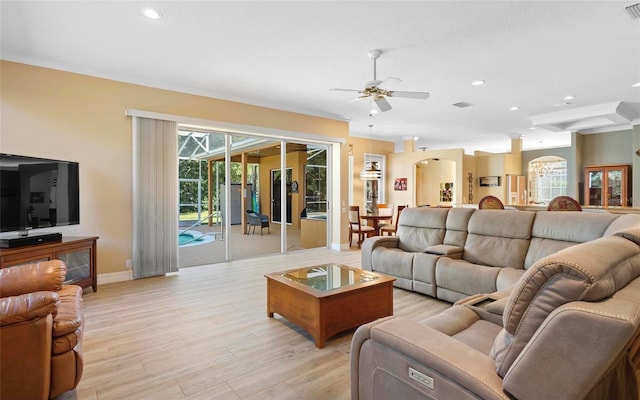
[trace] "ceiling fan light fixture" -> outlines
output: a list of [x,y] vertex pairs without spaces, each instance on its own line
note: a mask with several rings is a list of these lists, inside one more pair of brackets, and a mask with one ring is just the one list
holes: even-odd
[[146,8],[141,11],[141,12],[145,17],[149,19],[158,20],[162,18],[162,14],[156,10],[151,8]]
[[[382,175],[381,171],[377,167],[377,163],[371,161],[370,157],[368,161],[365,158],[364,169],[360,173],[361,180],[376,180],[380,179]],[[372,131],[373,125],[369,125],[370,143],[370,153],[372,145],[371,143],[372,137]]]

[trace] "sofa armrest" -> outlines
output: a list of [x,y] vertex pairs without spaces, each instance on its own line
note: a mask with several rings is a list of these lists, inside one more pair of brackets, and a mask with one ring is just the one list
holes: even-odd
[[399,247],[399,238],[396,236],[377,236],[365,239],[361,246],[361,268],[367,270],[372,271],[372,254],[375,248],[381,246],[389,248],[395,248]]
[[2,289],[0,293],[1,297],[17,296],[23,294],[41,291],[57,291],[61,289],[67,269],[65,263],[59,260],[51,260],[49,261],[21,265],[0,269],[0,286]]
[[462,258],[463,248],[459,246],[451,245],[439,244],[441,245],[435,245],[427,247],[426,252],[431,254],[447,256],[451,258],[458,259]]
[[[376,369],[396,368],[395,373],[399,375],[399,379],[409,385],[409,370],[397,371],[397,363],[388,356],[397,353],[405,360],[421,369],[423,373],[433,380],[433,389],[421,388],[434,398],[460,398],[460,393],[466,392],[468,397],[476,396],[487,399],[508,399],[502,388],[502,380],[495,371],[495,363],[490,357],[449,336],[427,326],[403,317],[389,317],[369,324],[359,327],[353,337],[351,351],[352,398],[356,399],[364,397],[360,391],[360,381],[374,374]],[[372,354],[382,349],[382,354]],[[361,367],[371,369],[361,372]],[[370,341],[376,345],[369,345]]]
[[[527,398],[534,392],[539,398],[568,399],[586,398],[595,385],[604,384],[603,391],[612,390],[609,394],[597,398],[637,398],[637,394],[629,397],[611,394],[622,387],[627,387],[633,391],[637,390],[637,381],[633,369],[627,369],[633,340],[637,340],[637,334],[640,324],[640,305],[634,301],[612,297],[600,302],[570,302],[559,307],[550,314],[504,376],[504,388],[516,398]],[[599,380],[606,374],[602,371],[614,373],[617,384]],[[617,363],[621,363],[625,368],[613,370]],[[562,391],[557,391],[557,387],[562,387]],[[617,360],[612,356],[619,355]],[[628,288],[634,291],[638,288]]]
[[489,321],[497,325],[502,326],[503,324],[502,318],[503,318],[504,309],[508,300],[508,296],[504,297],[497,296],[493,294],[481,294],[473,295],[458,301],[453,305],[464,305],[474,311],[481,319]]
[[60,304],[57,315],[55,315],[53,327],[53,337],[59,337],[75,331],[83,326],[83,314],[82,305],[83,301],[82,296],[82,288],[75,285],[64,285],[59,293],[60,299]]
[[60,300],[57,293],[48,291],[41,291],[17,296],[6,297],[0,298],[0,325],[2,327],[45,317],[50,314],[55,317]]

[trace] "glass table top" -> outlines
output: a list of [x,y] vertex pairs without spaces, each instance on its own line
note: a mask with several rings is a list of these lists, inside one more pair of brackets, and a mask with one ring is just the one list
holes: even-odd
[[354,284],[370,282],[379,278],[365,270],[354,269],[338,264],[324,264],[316,266],[289,271],[282,273],[282,277],[295,281],[320,291],[328,291],[337,289]]

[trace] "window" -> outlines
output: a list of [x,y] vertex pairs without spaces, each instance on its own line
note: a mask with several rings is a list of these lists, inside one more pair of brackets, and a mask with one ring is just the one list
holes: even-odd
[[546,156],[535,159],[529,162],[529,204],[545,205],[549,203],[552,199],[558,196],[567,194],[567,164],[565,159],[558,157],[550,156]]
[[307,154],[307,163],[305,166],[305,192],[304,205],[308,215],[322,215],[327,213],[327,154],[326,149],[308,149]]
[[385,173],[385,157],[381,155],[365,153],[365,168],[366,170],[374,168],[380,171],[380,178],[372,180],[365,180],[364,191],[365,189],[365,210],[368,212],[373,212],[373,201],[375,197],[376,204],[381,203],[385,203],[385,179],[384,181]]

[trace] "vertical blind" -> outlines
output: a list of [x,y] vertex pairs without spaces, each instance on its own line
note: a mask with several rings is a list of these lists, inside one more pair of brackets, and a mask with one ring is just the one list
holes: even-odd
[[177,161],[177,122],[137,117],[133,118],[133,228],[132,265],[134,279],[161,275],[178,270],[177,256],[178,240],[177,236],[178,218]]

